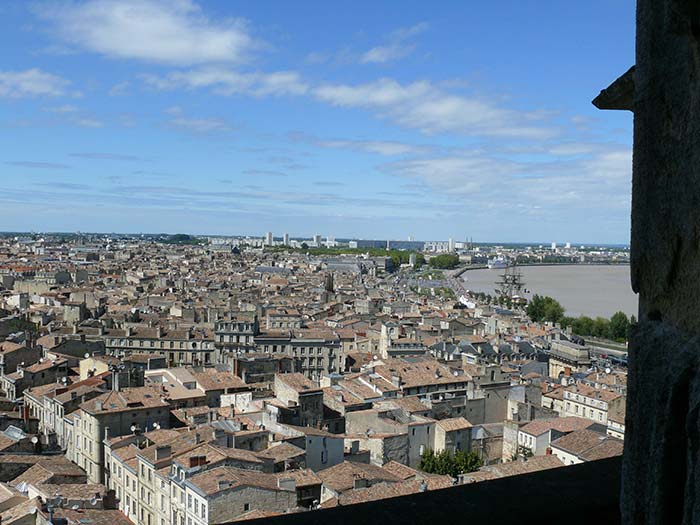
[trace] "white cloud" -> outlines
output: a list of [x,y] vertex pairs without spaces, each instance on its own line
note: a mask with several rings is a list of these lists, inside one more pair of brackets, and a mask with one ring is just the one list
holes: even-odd
[[158,89],[172,89],[180,87],[189,88],[210,88],[215,94],[224,95],[245,94],[255,96],[303,95],[308,91],[309,87],[295,71],[284,71],[269,73],[243,73],[228,69],[210,67],[191,71],[172,72],[164,76],[158,76],[147,74],[141,77],[150,85]]
[[293,131],[287,134],[290,141],[297,143],[306,143],[322,148],[345,149],[373,153],[386,156],[412,155],[423,154],[436,150],[436,147],[429,145],[418,145],[405,142],[382,140],[362,140],[340,139],[325,139],[300,131]]
[[401,104],[430,95],[431,89],[430,83],[421,81],[406,85],[402,85],[392,79],[384,78],[367,84],[351,85],[324,84],[314,89],[314,94],[321,100],[338,106],[351,107],[370,107],[381,108]]
[[529,209],[556,209],[559,214],[564,209],[602,208],[615,212],[629,210],[631,181],[631,148],[619,145],[615,146],[590,143],[588,149],[590,154],[584,157],[577,155],[562,159],[553,156],[548,160],[522,162],[501,158],[481,150],[476,150],[422,159],[411,159],[389,163],[381,167],[384,172],[425,184],[438,193],[458,199],[466,205],[476,205],[484,207],[495,204],[509,208],[522,207]]
[[397,43],[384,46],[378,46],[371,49],[364,53],[361,58],[361,63],[384,63],[402,58],[407,55],[413,50],[413,46],[405,46]]
[[43,3],[36,11],[37,15],[53,23],[59,36],[69,43],[80,48],[114,58],[133,59],[175,65],[187,65],[220,62],[241,62],[247,59],[252,51],[260,45],[252,37],[245,22],[239,19],[211,20],[193,0],[90,0],[86,2]]
[[216,119],[188,118],[180,116],[171,120],[170,124],[175,127],[199,133],[206,133],[214,131],[222,131],[228,129],[226,125],[223,121]]
[[55,97],[64,95],[66,89],[70,82],[58,76],[48,73],[36,68],[20,71],[0,71],[0,96],[5,97],[14,98],[48,96]]
[[419,81],[408,84],[401,84],[392,79],[384,78],[370,83],[354,85],[322,85],[314,89],[314,95],[322,101],[344,107],[357,107],[378,110],[381,116],[388,117],[404,127],[416,129],[426,133],[440,133],[449,132],[473,135],[500,136],[540,139],[553,135],[555,130],[531,124],[541,116],[534,112],[521,112],[498,107],[490,101],[446,93],[428,81]]
[[113,96],[119,96],[127,94],[130,84],[127,80],[116,84],[111,87],[108,92],[108,95]]
[[320,140],[313,143],[318,146],[328,148],[349,149],[369,152],[387,156],[394,156],[419,153],[427,151],[429,148],[401,142],[391,141],[353,140]]
[[427,23],[421,23],[407,28],[403,28],[395,31],[389,36],[388,43],[384,45],[374,47],[363,54],[360,60],[363,63],[377,63],[381,64],[400,59],[410,54],[416,47],[407,40],[421,33],[427,29]]
[[43,109],[47,112],[63,114],[68,113],[73,113],[78,111],[78,107],[71,105],[61,105],[63,106],[48,107]]
[[79,126],[89,128],[102,128],[105,124],[101,121],[91,117],[81,117],[73,120],[74,123]]

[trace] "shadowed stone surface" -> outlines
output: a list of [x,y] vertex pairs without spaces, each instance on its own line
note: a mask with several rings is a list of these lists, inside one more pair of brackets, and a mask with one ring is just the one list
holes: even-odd
[[700,523],[700,372],[700,120],[700,2],[696,0],[638,0],[636,65],[634,73],[634,144],[631,256],[633,290],[639,292],[640,322],[630,341],[630,367],[622,499],[621,507],[623,522],[630,524]]
[[628,71],[617,79],[607,88],[601,91],[598,97],[593,100],[593,104],[599,109],[604,110],[633,110],[635,89],[634,74],[635,67],[633,65]]
[[635,74],[634,136],[631,260],[633,289],[640,293],[640,315],[642,319],[662,320],[670,325],[697,333],[700,329],[698,302],[700,295],[700,42],[693,32],[700,3],[696,0],[639,0],[637,8],[637,53]]
[[697,496],[700,485],[698,458],[700,451],[700,437],[698,411],[700,407],[700,336],[690,337],[659,322],[649,321],[637,327],[632,336],[631,345],[634,349],[630,356],[630,376],[635,379],[629,383],[627,403],[627,421],[623,476],[622,511],[625,524],[700,523],[700,501]]

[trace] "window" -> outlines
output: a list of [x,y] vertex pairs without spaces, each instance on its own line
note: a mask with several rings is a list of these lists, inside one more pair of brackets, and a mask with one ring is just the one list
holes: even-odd
[[250,510],[250,504],[248,503],[244,503],[244,512],[246,512]]

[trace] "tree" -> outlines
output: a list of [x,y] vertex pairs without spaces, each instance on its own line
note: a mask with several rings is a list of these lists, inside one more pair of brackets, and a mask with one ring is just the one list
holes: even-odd
[[544,318],[544,297],[535,294],[529,303],[525,311],[532,321],[537,322],[541,322]]
[[307,243],[305,242],[304,241],[301,245],[301,247],[303,250],[307,250],[309,248]]
[[421,456],[419,467],[422,471],[426,472],[431,473],[435,472],[436,468],[436,464],[435,455],[432,449],[427,449]]
[[564,317],[565,310],[560,303],[554,299],[548,296],[540,296],[536,294],[532,299],[528,305],[526,311],[528,315],[533,321],[538,322],[546,321],[553,322],[557,322]]
[[576,321],[576,318],[565,316],[559,321],[562,329],[567,329],[565,328],[571,327],[573,331],[573,327]]
[[416,253],[416,260],[414,266],[415,269],[417,269],[424,265],[426,263],[424,255],[421,253]]
[[609,324],[609,338],[616,341],[626,341],[629,331],[630,321],[625,313],[621,311],[617,311],[610,319]]
[[589,336],[593,334],[594,326],[594,320],[587,316],[581,316],[575,320],[572,326],[572,329],[575,334],[583,336]]
[[433,268],[444,269],[452,269],[456,267],[459,263],[459,258],[457,255],[447,254],[442,254],[432,257],[428,262],[429,266]]
[[547,302],[546,302],[544,310],[544,320],[550,322],[555,323],[564,317],[565,310],[560,303],[550,297],[546,297]]
[[452,477],[456,477],[461,473],[477,471],[483,465],[482,461],[475,452],[458,451],[453,456],[449,451],[444,450],[436,454],[433,450],[427,449],[421,456],[419,468],[424,472],[444,475],[448,475]]
[[459,472],[462,473],[474,472],[478,470],[483,466],[483,462],[476,452],[456,451],[455,458]]

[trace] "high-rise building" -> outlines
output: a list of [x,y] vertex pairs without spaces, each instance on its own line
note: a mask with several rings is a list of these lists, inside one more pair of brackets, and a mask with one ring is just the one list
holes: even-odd
[[271,232],[267,232],[266,235],[265,240],[265,244],[268,246],[272,246],[273,244],[273,233]]
[[316,246],[321,246],[322,242],[322,236],[319,234],[315,234],[313,237],[313,242],[315,245]]
[[454,252],[455,250],[455,243],[454,239],[450,238],[449,237],[448,244],[448,251],[450,252]]
[[555,252],[557,251],[557,244],[556,242],[552,242],[551,245],[551,250]]
[[283,244],[286,246],[290,245],[289,244],[289,234],[287,233],[285,233],[283,237]]

